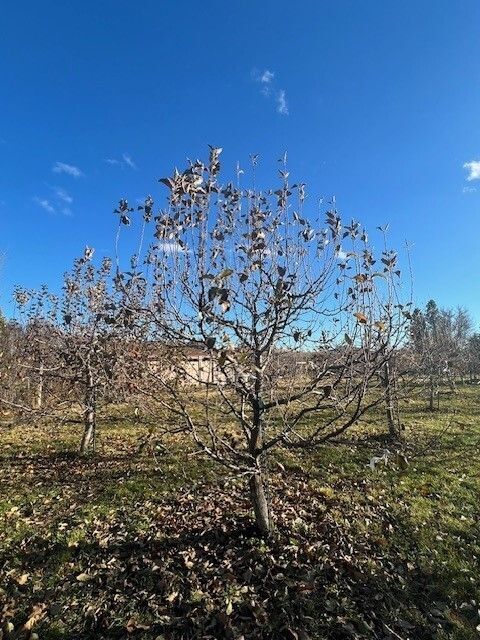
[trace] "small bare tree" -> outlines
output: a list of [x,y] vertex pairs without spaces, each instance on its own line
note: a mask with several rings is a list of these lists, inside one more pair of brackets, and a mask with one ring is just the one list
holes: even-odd
[[439,407],[439,392],[442,381],[446,381],[452,393],[456,393],[455,373],[462,373],[463,362],[466,358],[471,321],[467,312],[460,308],[455,311],[448,309],[439,309],[435,301],[430,299],[423,311],[416,308],[413,313],[410,334],[410,341],[417,361],[416,365],[419,373],[424,375],[427,381],[429,392],[428,407],[432,411]]
[[467,360],[468,366],[469,380],[472,384],[478,382],[480,375],[480,333],[475,333],[470,336],[468,341],[467,352]]
[[20,355],[23,351],[24,346],[26,342],[26,337],[20,325],[13,321],[8,321],[0,314],[0,409],[13,414],[18,413],[18,410],[22,408],[24,402],[28,402],[26,396],[25,371],[19,366],[20,360]]
[[[240,183],[241,170],[237,170],[237,182],[218,183],[221,149],[211,147],[209,162],[194,161],[186,170],[161,180],[169,189],[168,206],[155,216],[155,238],[141,274],[139,267],[124,280],[140,278],[150,286],[149,305],[140,309],[149,326],[151,341],[163,348],[163,366],[149,369],[155,392],[150,394],[182,422],[200,448],[219,463],[248,478],[251,499],[259,532],[268,535],[272,526],[266,475],[268,452],[275,447],[311,447],[340,435],[384,397],[377,373],[383,370],[398,342],[404,311],[395,299],[399,271],[395,252],[385,249],[377,261],[359,222],[343,225],[333,201],[324,221],[312,218],[305,210],[305,184],[292,184],[284,162],[280,171],[280,185],[273,190],[242,189]],[[131,211],[124,199],[117,210],[121,216]],[[257,159],[252,157],[254,182]]]
[[22,413],[34,414],[38,418],[54,410],[58,400],[57,389],[58,385],[54,380],[61,366],[58,358],[56,318],[58,298],[49,292],[46,286],[42,286],[39,290],[29,290],[19,287],[15,288],[14,297],[20,315],[16,324],[14,349],[15,353],[14,361],[18,381],[16,399],[16,408]]
[[117,369],[121,369],[121,362],[126,354],[119,327],[123,324],[126,315],[125,311],[119,312],[111,277],[112,261],[106,257],[98,268],[92,263],[93,250],[87,247],[83,257],[75,261],[73,271],[65,276],[61,306],[60,328],[63,340],[61,356],[73,382],[83,409],[84,429],[79,452],[83,455],[95,449],[98,407],[101,400],[115,387]]
[[99,405],[108,395],[113,396],[123,381],[124,365],[128,357],[127,339],[129,316],[126,305],[120,305],[114,280],[111,274],[111,259],[104,259],[99,267],[95,266],[92,260],[94,250],[87,248],[83,256],[75,261],[72,271],[65,275],[63,288],[61,296],[51,295],[44,286],[39,292],[16,289],[16,300],[22,311],[24,332],[28,339],[22,355],[22,364],[36,380],[32,409],[38,413],[61,412],[65,417],[74,404],[79,404],[82,412],[83,431],[80,448],[81,455],[95,448],[97,414]]

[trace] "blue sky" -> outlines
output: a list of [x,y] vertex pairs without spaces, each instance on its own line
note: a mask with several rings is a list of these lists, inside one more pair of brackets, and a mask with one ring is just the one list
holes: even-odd
[[[416,300],[421,304],[433,296],[441,306],[466,305],[480,325],[479,267],[480,159],[480,2],[441,0],[319,0],[294,2],[263,0],[184,2],[105,0],[6,2],[1,9],[2,37],[0,41],[0,305],[6,309],[14,283],[58,286],[63,273],[87,244],[102,254],[112,254],[116,220],[112,210],[121,196],[133,201],[151,192],[157,200],[166,191],[156,180],[188,157],[205,155],[208,143],[224,147],[223,166],[233,170],[237,159],[246,164],[250,153],[261,154],[260,180],[274,178],[278,159],[287,149],[292,176],[308,182],[310,194],[335,195],[343,216],[360,220],[370,228],[390,222],[390,244],[401,247],[406,239],[411,245]],[[311,197],[312,215],[317,213],[316,197]]]

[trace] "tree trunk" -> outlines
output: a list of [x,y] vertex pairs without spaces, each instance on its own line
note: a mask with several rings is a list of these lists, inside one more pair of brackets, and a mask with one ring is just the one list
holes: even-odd
[[435,409],[434,403],[435,397],[435,388],[434,377],[430,375],[430,387],[429,406],[429,410],[433,412]]
[[449,372],[447,372],[447,378],[448,384],[452,393],[455,394],[457,393],[456,385],[454,376]]
[[263,536],[268,536],[271,531],[271,520],[269,507],[264,484],[264,479],[261,472],[258,472],[251,477],[249,482],[250,488],[250,495],[255,516],[255,522],[260,534]]
[[91,446],[95,447],[96,425],[96,391],[92,372],[89,365],[87,368],[87,386],[85,394],[85,406],[84,431],[80,448],[81,455],[85,455],[89,450]]
[[249,443],[249,451],[251,455],[255,470],[249,481],[251,502],[254,510],[256,524],[259,532],[263,536],[268,536],[271,531],[271,521],[269,505],[266,492],[266,479],[262,471],[264,462],[265,453],[262,451],[264,439],[264,421],[263,416],[264,408],[264,404],[262,396],[263,378],[263,371],[261,355],[258,351],[255,355],[256,375],[254,392],[250,397],[250,401],[252,409],[252,420],[253,426]]
[[35,406],[36,409],[41,409],[43,404],[43,397],[44,375],[44,366],[42,362],[39,368],[39,379],[36,391]]
[[85,426],[81,444],[80,451],[81,455],[86,455],[90,447],[94,440],[95,436],[95,423],[93,418],[92,420],[92,412],[87,412],[85,420]]
[[400,428],[395,410],[396,396],[395,380],[390,366],[390,362],[386,361],[383,368],[383,374],[381,377],[385,390],[386,417],[389,433],[392,438],[398,438],[400,435]]

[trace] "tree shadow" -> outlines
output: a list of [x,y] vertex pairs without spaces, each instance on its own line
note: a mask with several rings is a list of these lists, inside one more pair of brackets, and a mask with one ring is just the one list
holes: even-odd
[[[23,610],[47,599],[53,604],[38,629],[41,637],[49,638],[49,631],[69,622],[66,637],[82,639],[139,637],[184,640],[199,638],[237,639],[241,637],[265,640],[305,638],[393,638],[398,637],[437,639],[439,629],[451,630],[448,574],[445,569],[424,569],[416,533],[407,513],[393,512],[379,505],[363,513],[354,505],[350,507],[306,489],[306,482],[273,487],[272,501],[276,515],[276,531],[267,541],[257,536],[239,485],[223,488],[205,486],[143,509],[149,518],[148,527],[142,530],[134,518],[127,527],[121,517],[114,521],[96,522],[74,546],[44,535],[32,536],[24,547],[9,550],[24,571],[33,574],[42,568],[48,576],[47,586],[34,591],[32,583],[20,587],[10,580],[5,590],[23,598]],[[367,516],[372,522],[372,531],[359,532],[352,524]],[[126,521],[130,516],[128,504],[122,513]],[[12,559],[4,556],[1,567]]]

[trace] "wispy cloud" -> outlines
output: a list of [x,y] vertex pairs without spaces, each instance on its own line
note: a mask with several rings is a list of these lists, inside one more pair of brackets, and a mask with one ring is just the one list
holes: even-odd
[[73,202],[73,197],[64,189],[59,187],[55,187],[54,190],[55,195],[57,199],[67,204],[72,204]]
[[271,71],[267,69],[261,72],[257,70],[252,71],[252,76],[256,82],[260,83],[261,87],[261,93],[266,96],[270,96],[272,89],[272,85],[274,80],[275,74]]
[[131,155],[126,152],[122,154],[122,159],[114,158],[104,158],[104,162],[112,166],[120,166],[123,168],[128,167],[132,169],[137,170],[138,168]]
[[77,167],[73,165],[68,164],[61,162],[56,162],[52,168],[52,171],[59,174],[64,173],[73,177],[76,178],[83,176],[83,172]]
[[260,84],[260,92],[265,96],[274,98],[275,100],[277,112],[282,115],[289,115],[289,111],[287,99],[286,90],[277,87],[275,80],[275,73],[268,69],[262,71],[255,69],[251,72],[251,76],[255,83]]
[[63,188],[55,186],[49,186],[52,192],[52,196],[47,198],[44,197],[34,196],[33,201],[44,210],[51,214],[59,214],[70,217],[73,213],[71,206],[73,203],[73,197]]
[[251,72],[251,76],[253,80],[261,85],[261,90],[264,95],[269,95],[271,90],[271,86],[273,83],[276,74],[268,69],[262,71],[255,68]]
[[277,97],[277,112],[283,115],[289,115],[288,102],[287,104],[286,93],[283,89],[278,92]]
[[137,167],[135,163],[131,157],[128,153],[123,153],[122,156],[124,163],[128,166],[133,169],[137,169]]
[[477,191],[477,188],[472,186],[464,186],[462,190],[462,193],[472,193]]
[[468,174],[466,178],[468,182],[469,181],[480,180],[480,161],[475,160],[468,162],[464,163],[463,168],[467,170]]
[[262,74],[260,77],[260,81],[267,84],[271,83],[274,78],[275,74],[269,70],[267,68]]
[[48,199],[35,196],[32,200],[43,209],[49,213],[54,214],[56,211],[55,207],[54,207]]
[[160,242],[157,246],[158,250],[163,252],[167,254],[171,254],[184,253],[185,249],[177,242],[168,242]]

